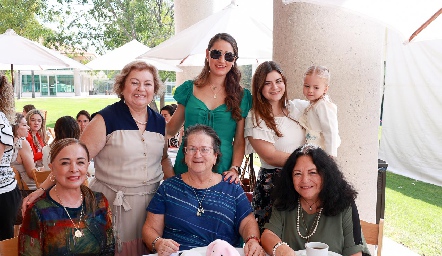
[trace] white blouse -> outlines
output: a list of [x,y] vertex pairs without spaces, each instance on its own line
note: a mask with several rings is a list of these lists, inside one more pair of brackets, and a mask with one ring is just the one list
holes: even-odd
[[[275,121],[278,129],[283,136],[281,137],[276,136],[275,132],[266,125],[264,121],[260,118],[257,125],[253,110],[250,110],[245,122],[245,131],[244,136],[262,140],[272,143],[275,147],[276,150],[288,153],[292,153],[295,149],[304,144],[305,140],[305,132],[301,126],[295,121],[299,119],[308,103],[307,101],[297,100],[292,100],[286,105],[289,112],[289,116],[279,117],[275,117]],[[261,167],[268,169],[280,168],[283,166],[273,166],[267,163],[260,157]],[[246,154],[255,152],[247,139],[246,140]]]

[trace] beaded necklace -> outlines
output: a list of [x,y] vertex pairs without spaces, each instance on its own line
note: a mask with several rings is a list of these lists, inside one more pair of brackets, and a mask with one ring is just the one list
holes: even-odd
[[[297,211],[298,215],[297,216],[297,232],[300,237],[307,240],[308,243],[310,237],[313,236],[317,229],[319,222],[320,218],[323,208],[320,208],[320,210],[316,215],[315,219],[310,229],[310,231],[308,231],[308,227],[305,222],[303,214],[301,208],[301,204],[299,198],[298,201],[298,207]],[[303,223],[307,232],[306,236],[303,236],[300,231],[300,216],[302,217]]]
[[146,125],[147,124],[147,120],[146,122],[141,122],[136,119],[133,117],[133,120],[138,124],[142,125]]

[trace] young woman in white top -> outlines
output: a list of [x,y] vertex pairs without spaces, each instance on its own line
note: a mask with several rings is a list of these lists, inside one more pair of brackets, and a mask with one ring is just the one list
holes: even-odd
[[261,161],[261,168],[258,175],[256,186],[253,193],[253,205],[255,213],[261,232],[265,223],[269,220],[272,207],[270,196],[273,186],[274,179],[292,152],[299,146],[304,144],[305,138],[305,130],[299,125],[298,120],[309,102],[298,100],[289,101],[287,98],[287,83],[286,78],[278,64],[272,61],[267,61],[258,66],[252,79],[252,92],[253,102],[252,109],[247,116],[245,126],[245,136],[248,140],[247,151],[252,152],[250,145],[259,156]]

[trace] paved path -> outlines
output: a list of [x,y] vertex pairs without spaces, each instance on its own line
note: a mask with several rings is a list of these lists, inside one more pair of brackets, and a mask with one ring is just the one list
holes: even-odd
[[389,238],[384,236],[383,241],[382,256],[419,256],[419,254],[417,254],[401,244],[398,243]]

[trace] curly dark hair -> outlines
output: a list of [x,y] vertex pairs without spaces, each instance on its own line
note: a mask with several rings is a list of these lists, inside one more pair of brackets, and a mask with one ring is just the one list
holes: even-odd
[[[212,48],[214,43],[221,40],[228,42],[233,48],[233,52],[236,57],[232,67],[226,76],[225,83],[226,96],[225,101],[226,106],[228,111],[231,111],[233,120],[240,121],[242,118],[240,105],[243,95],[243,89],[240,84],[241,77],[241,73],[237,65],[236,61],[238,57],[238,48],[236,40],[228,33],[219,33],[213,36],[209,42],[207,49],[209,52]],[[209,63],[207,59],[205,59],[204,67],[200,74],[197,77],[193,83],[197,86],[203,86],[208,83],[210,71]]]
[[289,210],[294,210],[297,206],[300,195],[295,191],[292,173],[297,161],[300,156],[310,156],[317,169],[318,174],[322,177],[322,189],[319,195],[323,209],[322,213],[326,216],[335,216],[351,205],[357,197],[357,192],[350,183],[346,181],[343,174],[335,162],[325,151],[318,147],[307,144],[298,148],[291,154],[280,173],[280,177],[276,180],[274,188],[272,192],[272,198],[275,208],[280,211]]
[[212,145],[214,153],[218,155],[214,169],[216,169],[220,161],[221,157],[222,156],[220,147],[221,145],[221,141],[216,132],[210,127],[205,125],[197,124],[187,128],[184,133],[184,135],[182,139],[183,148],[187,146],[188,137],[193,134],[197,134],[198,133],[207,135],[211,137],[212,139]]

